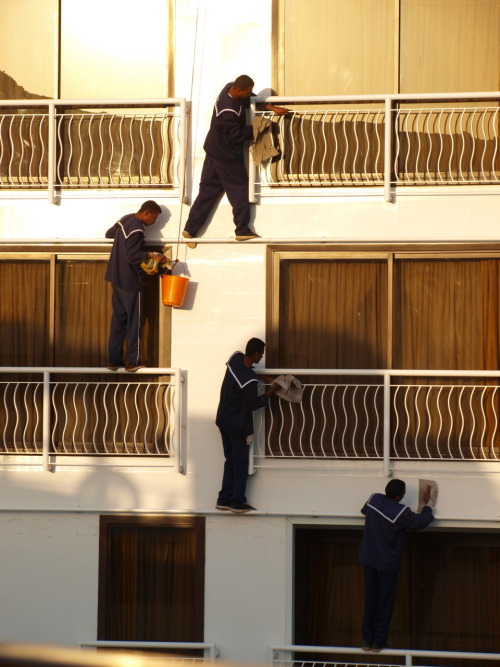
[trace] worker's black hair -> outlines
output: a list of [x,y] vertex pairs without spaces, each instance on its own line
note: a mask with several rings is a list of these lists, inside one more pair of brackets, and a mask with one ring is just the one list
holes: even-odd
[[404,481],[397,479],[393,479],[388,482],[385,488],[385,495],[390,498],[394,498],[398,496],[403,496],[406,491],[406,486]]
[[245,351],[245,355],[250,357],[257,353],[263,353],[264,351],[265,345],[264,341],[254,337],[249,340],[246,345]]
[[141,206],[138,212],[139,213],[148,212],[161,214],[162,211],[161,208],[155,201],[151,200],[146,200]]
[[234,80],[233,84],[234,88],[241,90],[246,90],[249,88],[253,88],[255,82],[247,75],[240,75]]

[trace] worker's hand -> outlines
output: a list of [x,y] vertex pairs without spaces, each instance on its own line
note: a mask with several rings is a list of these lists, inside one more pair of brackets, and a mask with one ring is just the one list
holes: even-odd
[[268,390],[265,392],[267,396],[270,396],[274,394],[280,387],[281,386],[277,383],[273,381],[270,386]]
[[271,111],[277,115],[279,116],[283,116],[287,115],[292,112],[288,109],[283,107],[276,106],[269,104],[266,105],[266,110]]
[[423,493],[423,500],[425,504],[426,505],[427,505],[430,499],[431,495],[431,486],[428,486],[426,490]]

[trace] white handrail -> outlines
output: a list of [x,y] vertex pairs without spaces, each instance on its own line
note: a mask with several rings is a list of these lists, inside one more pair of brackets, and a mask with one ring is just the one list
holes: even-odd
[[[471,652],[461,651],[442,651],[407,649],[385,649],[381,655],[396,656],[403,656],[406,660],[405,664],[409,667],[413,665],[413,658],[428,658],[482,660],[496,661],[500,659],[500,653]],[[364,655],[365,657],[370,654],[357,647],[344,647],[297,645],[271,645],[268,652],[270,666],[278,662],[281,667],[284,662],[294,663],[291,657],[284,660],[278,658],[275,653],[282,652],[289,654],[295,652],[306,653],[341,654]],[[380,665],[374,656],[374,663],[364,663]],[[325,667],[330,663],[320,662]],[[296,662],[302,663],[305,661],[301,660]]]
[[97,641],[89,641],[79,642],[78,645],[81,648],[114,648],[137,649],[154,649],[156,652],[158,649],[175,650],[181,649],[194,650],[208,650],[210,662],[214,662],[219,654],[216,644],[208,642],[185,642],[139,641],[95,640]]

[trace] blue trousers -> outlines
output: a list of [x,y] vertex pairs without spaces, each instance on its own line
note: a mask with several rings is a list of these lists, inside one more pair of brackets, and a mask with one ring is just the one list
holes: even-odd
[[362,628],[363,640],[369,644],[376,644],[381,647],[386,646],[388,637],[398,579],[398,573],[391,573],[381,572],[366,565],[364,569],[365,585],[365,605]]
[[123,344],[127,340],[126,361],[132,364],[137,364],[140,360],[140,339],[142,331],[144,317],[143,308],[143,297],[142,290],[135,292],[126,291],[112,284],[112,313],[108,345],[108,363],[120,366],[123,362]]
[[185,227],[186,231],[194,238],[205,223],[211,211],[225,191],[233,210],[233,217],[237,235],[242,235],[249,232],[250,210],[248,183],[248,175],[243,161],[222,161],[213,159],[207,155],[204,162],[201,176],[199,193],[191,208]]
[[242,436],[232,436],[221,431],[222,442],[223,446],[225,459],[222,486],[218,496],[218,503],[225,504],[230,504],[231,502],[246,503],[246,498],[245,494],[248,475],[249,457],[249,446],[246,442],[246,437]]

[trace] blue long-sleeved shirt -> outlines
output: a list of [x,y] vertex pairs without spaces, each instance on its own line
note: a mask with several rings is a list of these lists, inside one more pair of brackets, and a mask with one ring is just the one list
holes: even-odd
[[228,91],[234,83],[230,82],[223,89],[219,95],[214,106],[210,128],[204,144],[205,153],[216,160],[231,161],[244,160],[243,147],[245,142],[253,137],[253,127],[246,124],[246,109],[249,105],[249,100],[237,100],[231,97]]
[[105,275],[105,279],[123,290],[134,292],[141,290],[142,284],[140,277],[140,264],[148,257],[148,252],[143,249],[144,235],[144,223],[133,214],[129,214],[124,216],[106,232],[106,238],[114,238],[114,241]]
[[216,424],[222,432],[232,436],[244,437],[253,434],[253,411],[266,405],[268,398],[266,394],[258,396],[258,380],[253,369],[243,363],[244,356],[242,352],[235,352],[228,361],[225,376],[221,387],[220,398],[216,419]]
[[366,517],[360,557],[361,564],[369,566],[381,572],[395,573],[399,572],[405,539],[406,530],[422,530],[434,520],[434,516],[430,507],[425,506],[420,513],[415,513],[408,507],[380,493],[374,493],[366,502],[361,511]]

